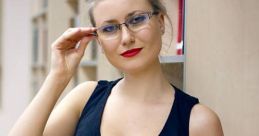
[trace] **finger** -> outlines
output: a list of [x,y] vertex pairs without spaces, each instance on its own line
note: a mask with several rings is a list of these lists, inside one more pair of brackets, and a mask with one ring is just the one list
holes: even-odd
[[85,27],[83,28],[71,28],[69,29],[65,32],[57,39],[55,43],[57,47],[58,45],[59,47],[57,48],[65,49],[70,48],[72,47],[70,46],[75,47],[78,42],[84,37],[90,37],[93,35],[90,35],[96,31],[96,29],[92,27]]
[[79,53],[84,54],[85,50],[88,45],[88,44],[91,40],[95,38],[96,37],[93,36],[89,37],[85,37],[81,40],[78,48],[78,52],[81,52]]
[[95,28],[91,27],[83,27],[79,28],[75,28],[67,29],[69,30],[65,32],[63,36],[64,39],[67,40],[74,42],[77,42],[83,38],[83,37],[88,36],[92,36],[91,34],[95,32]]

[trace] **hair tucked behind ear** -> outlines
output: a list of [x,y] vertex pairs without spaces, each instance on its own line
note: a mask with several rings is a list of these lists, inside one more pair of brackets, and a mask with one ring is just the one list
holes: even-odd
[[[171,20],[167,12],[167,10],[165,6],[164,5],[161,0],[148,0],[148,1],[151,5],[154,11],[158,11],[164,15],[167,19],[167,20],[170,25],[169,34],[171,35],[170,37],[170,41],[169,45],[168,43],[163,43],[162,49],[163,48],[160,53],[162,53],[163,55],[163,51],[165,54],[169,49],[172,43],[173,39],[173,25]],[[164,29],[162,33],[166,32],[165,31]]]

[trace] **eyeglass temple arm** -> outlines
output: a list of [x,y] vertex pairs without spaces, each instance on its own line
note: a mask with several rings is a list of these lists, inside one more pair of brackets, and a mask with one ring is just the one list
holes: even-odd
[[97,32],[91,32],[93,33],[89,33],[85,36],[96,36],[97,37],[98,36]]

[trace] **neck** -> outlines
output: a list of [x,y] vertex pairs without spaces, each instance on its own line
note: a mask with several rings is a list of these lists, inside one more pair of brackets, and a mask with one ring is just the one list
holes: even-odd
[[132,72],[131,74],[127,73],[125,74],[123,79],[119,82],[118,86],[118,90],[122,90],[119,93],[122,95],[136,100],[137,99],[142,101],[145,100],[157,100],[162,97],[166,95],[171,94],[173,93],[171,85],[169,83],[163,74],[160,63],[158,62],[152,65],[151,65],[146,69],[142,71],[133,74]]

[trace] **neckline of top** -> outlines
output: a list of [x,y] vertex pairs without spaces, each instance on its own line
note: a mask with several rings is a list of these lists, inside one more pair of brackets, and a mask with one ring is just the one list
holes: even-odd
[[[159,135],[163,134],[163,133],[165,130],[166,126],[168,126],[170,118],[172,118],[173,114],[174,110],[175,111],[178,95],[178,90],[172,83],[171,85],[174,91],[174,95],[173,99],[174,99],[171,107],[170,112],[162,129],[159,134]],[[119,79],[118,79],[114,81],[112,81],[112,82],[108,87],[107,91],[104,93],[107,93],[107,97],[105,99],[105,103],[103,103],[103,105],[101,107],[101,111],[99,116],[100,116],[99,120],[98,125],[99,136],[101,136],[101,128],[100,130],[101,126],[102,117],[104,110],[105,106],[107,102],[107,100],[111,93],[112,89],[122,78],[121,78]]]

